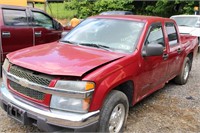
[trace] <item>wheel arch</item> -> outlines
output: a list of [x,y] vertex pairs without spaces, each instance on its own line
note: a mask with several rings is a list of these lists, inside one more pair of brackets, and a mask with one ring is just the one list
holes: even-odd
[[116,90],[120,91],[126,95],[129,103],[129,106],[132,106],[134,101],[134,82],[132,80],[128,79],[127,80],[123,79],[125,80],[120,80],[122,81],[117,83],[119,84],[113,84],[109,86],[109,88],[105,88],[108,87],[104,82],[102,85],[102,86],[97,89],[93,95],[93,98],[90,105],[89,111],[98,110],[96,109],[101,109],[104,103],[106,98],[108,97],[112,90]]
[[111,92],[111,91],[115,90],[119,91],[123,93],[127,96],[129,104],[129,106],[132,106],[134,95],[134,82],[131,80],[127,80],[114,87],[110,89],[109,90],[106,94],[104,99],[102,103],[103,104],[105,100],[109,95]]
[[126,81],[119,85],[110,91],[115,90],[117,90],[123,92],[127,97],[129,102],[129,106],[131,106],[133,101],[134,91],[134,85],[133,81],[129,80],[127,81]]
[[189,58],[190,62],[190,69],[191,71],[193,60],[193,52],[190,53],[186,56]]

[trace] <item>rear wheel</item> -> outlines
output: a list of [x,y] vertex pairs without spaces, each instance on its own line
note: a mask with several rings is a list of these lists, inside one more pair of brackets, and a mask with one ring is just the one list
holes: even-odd
[[187,57],[186,57],[183,64],[181,72],[176,78],[175,76],[175,83],[182,85],[187,83],[188,77],[189,79],[189,75],[191,68],[191,62],[189,58]]
[[128,113],[129,106],[128,104],[128,100],[125,94],[119,91],[115,90],[113,90],[108,96],[105,101],[101,110],[100,118],[99,123],[99,132],[116,132],[114,133],[122,132],[126,122]]
[[200,54],[200,37],[198,37],[198,51]]

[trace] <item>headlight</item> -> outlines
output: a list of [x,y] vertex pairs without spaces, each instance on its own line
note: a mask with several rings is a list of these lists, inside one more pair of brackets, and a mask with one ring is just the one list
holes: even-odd
[[2,67],[5,71],[8,71],[9,67],[9,63],[8,59],[5,59]]
[[90,98],[82,99],[72,98],[57,96],[53,95],[51,99],[50,109],[51,108],[61,110],[67,111],[78,112],[83,113],[87,112],[90,104]]
[[79,81],[70,81],[58,80],[55,86],[56,89],[63,90],[79,91],[83,92],[84,91],[88,91],[94,89],[95,85],[93,82]]
[[95,85],[93,82],[79,81],[70,81],[58,80],[55,86],[56,89],[60,90],[73,92],[74,95],[82,93],[86,93],[85,94],[86,97],[76,97],[78,98],[71,97],[67,97],[55,95],[52,95],[50,106],[50,108],[55,109],[67,111],[77,112],[84,113],[88,111],[90,104],[90,103],[92,96],[93,90],[94,92]]
[[5,75],[9,68],[9,64],[10,66],[8,59],[5,59],[2,67],[3,68],[2,71],[2,77],[4,85],[7,86],[7,80],[6,75]]

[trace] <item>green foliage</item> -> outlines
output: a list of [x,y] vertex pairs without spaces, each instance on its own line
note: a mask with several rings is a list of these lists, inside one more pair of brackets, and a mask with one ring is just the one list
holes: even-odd
[[185,1],[181,0],[170,1],[168,0],[159,0],[157,1],[134,1],[133,3],[135,7],[136,8],[132,10],[137,14],[148,15],[156,16],[169,17],[173,15],[182,14],[194,14],[193,8],[195,7],[193,6],[198,6],[198,1],[190,0]]
[[131,10],[133,9],[133,5],[130,4],[134,1],[132,0],[97,0],[94,5],[93,11],[94,9],[95,14],[98,14],[104,11],[120,10],[125,10],[123,11]]
[[[73,10],[68,10],[65,8],[65,4],[61,3],[48,3],[47,8],[47,13],[53,17],[57,19],[67,19],[73,17],[73,15],[77,12]],[[34,7],[44,10],[44,4],[40,4],[38,3],[34,5],[36,6]]]
[[[92,15],[96,15],[100,13],[105,11],[116,10],[133,11],[134,14],[156,16],[169,17],[173,15],[180,14],[194,14],[193,10],[194,6],[199,6],[199,1],[191,0],[173,0],[175,1],[167,0],[149,1],[123,0],[64,0],[67,2],[63,3],[50,3],[48,9],[47,7],[47,12],[54,17],[60,19],[70,19],[74,16],[73,15],[77,14],[79,18],[85,18]],[[45,6],[42,4],[36,4],[36,7],[42,8]]]
[[94,1],[84,0],[71,0],[70,2],[66,2],[65,8],[68,10],[77,10],[77,14],[79,17],[80,18],[85,18],[89,16],[98,14],[104,11],[113,10],[131,10],[133,9],[133,5],[130,4],[134,1],[132,0],[98,0]]

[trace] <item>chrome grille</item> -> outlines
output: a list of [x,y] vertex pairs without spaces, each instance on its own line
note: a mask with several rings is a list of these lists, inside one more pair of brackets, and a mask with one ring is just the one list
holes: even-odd
[[[33,71],[17,66],[12,64],[10,67],[9,72],[14,75],[18,77],[23,78],[29,81],[40,85],[49,86],[51,80],[55,77],[47,75]],[[38,91],[32,89],[21,85],[17,83],[10,80],[9,79],[9,83],[11,88],[19,93],[34,99],[40,100],[44,100],[45,96],[45,93]]]
[[45,94],[45,93],[34,90],[20,85],[21,84],[18,84],[12,81],[8,82],[10,83],[10,85],[12,88],[13,89],[18,92],[29,97],[39,100],[44,100]]
[[48,86],[53,78],[53,77],[43,74],[34,72],[34,71],[29,70],[13,65],[11,65],[10,70],[9,72],[14,75],[18,77],[26,79],[30,81],[31,82],[32,82],[42,85]]

